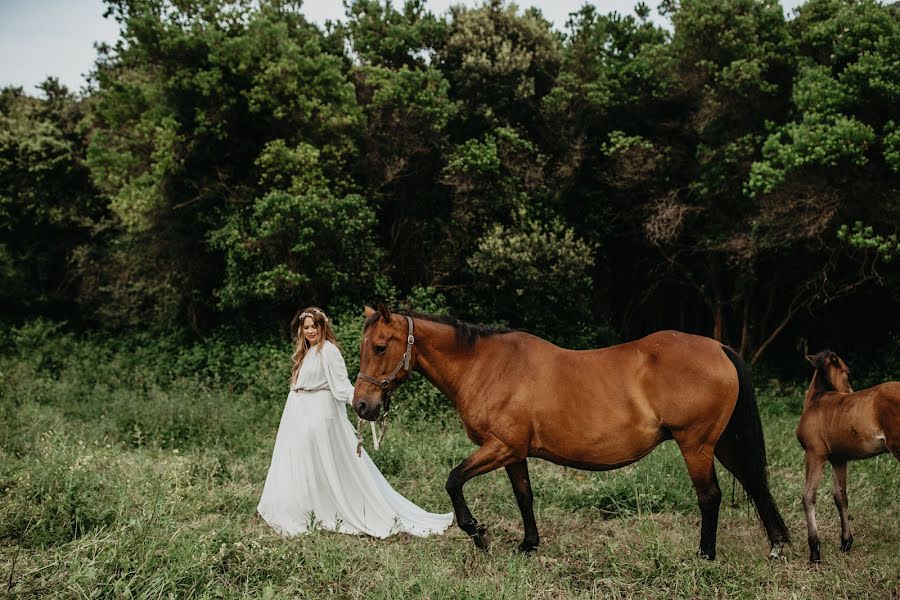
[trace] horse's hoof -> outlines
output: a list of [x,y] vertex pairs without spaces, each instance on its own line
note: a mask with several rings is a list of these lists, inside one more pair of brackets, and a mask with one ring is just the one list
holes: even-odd
[[486,525],[478,524],[475,528],[475,532],[470,535],[477,548],[487,551],[490,543]]
[[853,538],[841,542],[840,549],[842,552],[847,553],[851,550],[851,547],[853,543]]
[[518,547],[518,551],[523,554],[527,555],[532,553],[537,550],[538,545],[539,544],[527,541],[523,541]]
[[710,551],[706,551],[701,548],[697,550],[697,554],[700,558],[711,561],[715,560],[716,555],[715,550]]
[[768,557],[770,560],[777,561],[782,561],[786,562],[787,560],[783,553],[783,544],[774,544],[771,549],[770,553]]
[[809,554],[809,559],[810,563],[817,564],[821,562],[820,549],[820,543],[818,539],[814,539],[810,541],[809,546],[810,551]]

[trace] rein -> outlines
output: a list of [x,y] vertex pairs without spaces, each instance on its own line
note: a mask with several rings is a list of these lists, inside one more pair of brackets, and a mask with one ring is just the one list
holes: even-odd
[[[413,333],[413,319],[409,316],[405,316],[408,324],[407,346],[405,352],[396,366],[386,378],[378,379],[359,371],[356,380],[362,379],[381,388],[383,392],[382,400],[384,407],[381,418],[381,428],[380,435],[376,437],[374,422],[372,422],[372,429],[374,448],[378,450],[386,433],[388,424],[388,413],[390,409],[390,397],[402,381],[398,382],[392,389],[388,389],[396,378],[401,368],[408,372],[412,349],[415,339]],[[361,455],[362,441],[361,428],[363,419],[359,417],[357,428],[357,455]]]

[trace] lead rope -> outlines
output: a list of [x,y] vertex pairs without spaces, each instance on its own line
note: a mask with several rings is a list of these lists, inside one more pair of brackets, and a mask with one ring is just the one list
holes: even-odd
[[362,433],[361,432],[363,419],[360,417],[358,417],[358,421],[356,429],[356,435],[358,443],[357,445],[356,452],[357,456],[360,457],[362,449],[363,443]]
[[[370,421],[373,442],[375,451],[379,450],[387,430],[387,413],[383,413],[382,419],[380,435],[376,433],[375,421]],[[356,451],[357,456],[361,456],[362,446],[363,446],[362,425],[363,419],[359,417],[356,430],[356,435],[358,443]]]
[[379,449],[387,431],[388,425],[388,412],[387,410],[382,414],[380,434],[376,440],[374,422],[372,422],[372,427],[374,446],[377,451]]

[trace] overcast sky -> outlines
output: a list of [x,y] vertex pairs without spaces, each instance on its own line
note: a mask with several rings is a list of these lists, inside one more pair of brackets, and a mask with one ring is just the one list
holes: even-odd
[[[102,0],[0,0],[0,87],[11,85],[22,86],[28,94],[38,93],[35,86],[49,76],[55,76],[73,91],[80,90],[85,83],[85,75],[92,69],[96,55],[94,44],[98,42],[114,42],[118,34],[117,24],[112,19],[103,19],[104,5]],[[536,6],[560,31],[564,28],[568,14],[585,4],[585,0],[519,0],[519,6]],[[344,10],[340,0],[307,0],[303,5],[302,11],[312,21],[322,25],[328,19],[336,20],[344,17]],[[614,11],[630,15],[636,2],[632,0],[604,0],[593,2],[603,14]],[[444,14],[451,4],[477,5],[483,2],[472,0],[427,0],[428,9],[437,14]],[[781,4],[788,14],[802,0],[782,0]],[[653,10],[653,19],[663,25],[663,20],[654,12],[659,0],[644,0]],[[394,6],[402,6],[402,0],[395,0]]]

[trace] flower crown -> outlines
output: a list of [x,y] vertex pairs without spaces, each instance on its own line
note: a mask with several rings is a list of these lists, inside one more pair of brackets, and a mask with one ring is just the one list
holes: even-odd
[[327,323],[328,317],[323,311],[316,309],[312,309],[314,313],[309,312],[305,311],[300,314],[299,319],[302,324],[302,320],[306,318],[306,317],[315,318],[314,312],[320,314]]

